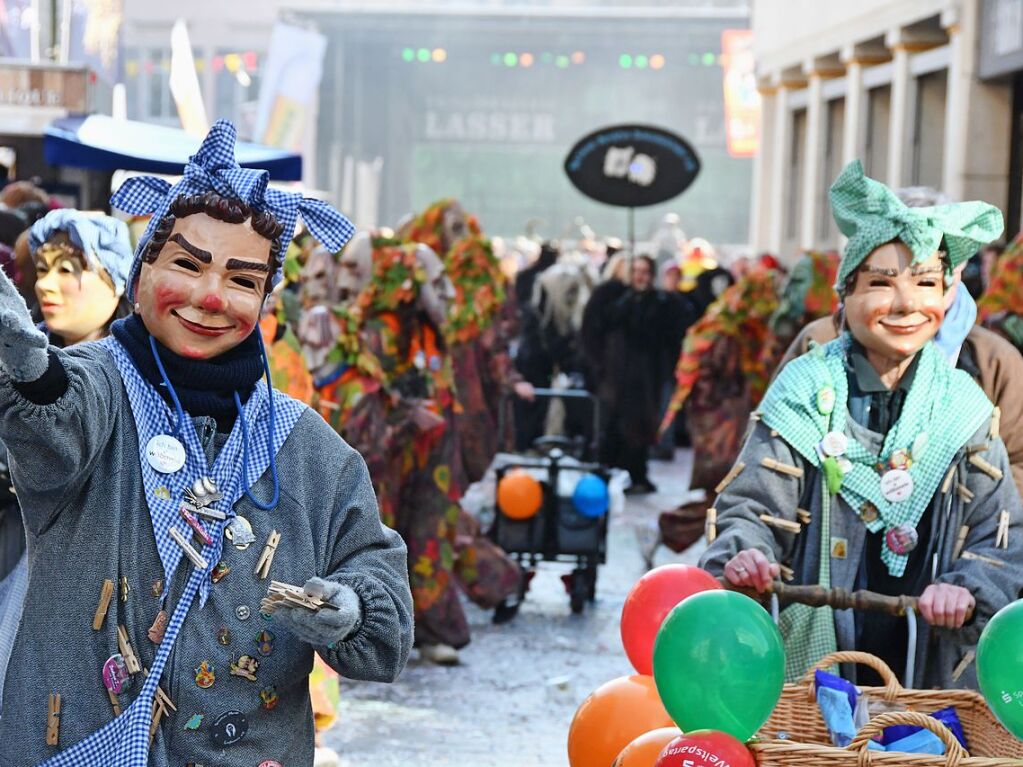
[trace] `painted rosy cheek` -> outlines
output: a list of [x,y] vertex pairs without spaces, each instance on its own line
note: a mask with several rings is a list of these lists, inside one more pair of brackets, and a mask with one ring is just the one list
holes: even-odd
[[187,298],[186,292],[172,285],[162,284],[155,288],[154,297],[157,309],[159,313],[164,313],[177,306],[184,304]]

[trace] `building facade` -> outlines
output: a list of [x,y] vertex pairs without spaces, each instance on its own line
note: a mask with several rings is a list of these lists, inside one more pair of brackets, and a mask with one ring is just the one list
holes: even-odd
[[932,186],[954,200],[981,199],[1000,206],[1006,216],[1008,237],[1019,231],[1023,174],[1020,167],[1020,122],[1023,61],[1023,0],[861,0],[854,4],[815,0],[754,0],[752,22],[758,81],[763,103],[761,151],[755,163],[750,238],[756,248],[791,258],[800,250],[840,246],[840,237],[829,211],[827,189],[845,164],[859,157],[868,174],[894,187]]

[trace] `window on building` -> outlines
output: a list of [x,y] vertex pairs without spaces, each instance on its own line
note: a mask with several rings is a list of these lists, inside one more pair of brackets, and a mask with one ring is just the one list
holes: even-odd
[[214,73],[214,93],[212,121],[221,118],[231,119],[237,126],[241,135],[251,137],[258,100],[260,67],[263,57],[254,51],[246,51],[235,49],[218,49],[211,62]]
[[177,109],[170,91],[169,82],[171,55],[169,49],[127,48],[125,52],[124,70],[128,115],[129,119],[172,125],[178,125]]
[[805,161],[805,150],[807,127],[807,112],[805,108],[792,112],[792,125],[790,151],[791,165],[791,171],[789,177],[786,213],[786,239],[790,241],[797,241],[799,237],[800,216],[802,201],[802,183]]
[[837,244],[837,230],[830,211],[830,203],[828,193],[830,187],[841,171],[844,134],[845,108],[845,98],[839,98],[827,102],[825,137],[822,165],[822,183],[818,188],[817,214],[819,223],[818,234],[821,243],[825,248]]
[[917,79],[911,183],[915,185],[941,189],[943,181],[943,164],[946,100],[948,83],[947,69],[921,76]]
[[868,90],[867,107],[867,128],[865,140],[864,167],[868,176],[883,180],[887,178],[888,158],[888,146],[891,100],[891,85],[887,85]]

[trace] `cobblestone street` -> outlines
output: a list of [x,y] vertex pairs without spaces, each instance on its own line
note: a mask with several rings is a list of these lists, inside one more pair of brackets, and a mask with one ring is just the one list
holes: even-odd
[[[343,767],[394,767],[411,765],[461,765],[465,767],[562,767],[567,764],[565,741],[574,710],[590,692],[605,681],[632,671],[620,643],[618,620],[630,586],[645,572],[641,546],[649,545],[659,511],[685,500],[691,453],[681,449],[673,462],[651,462],[651,474],[660,491],[654,495],[629,499],[625,513],[611,520],[608,562],[599,572],[596,602],[581,615],[572,616],[560,576],[568,566],[542,566],[515,621],[503,626],[492,626],[489,612],[468,607],[474,639],[462,653],[462,665],[447,669],[418,660],[415,653],[405,673],[395,685],[343,682],[339,723],[326,735],[326,743],[341,753]],[[662,547],[656,554],[655,564],[696,561],[699,544],[680,558]]]

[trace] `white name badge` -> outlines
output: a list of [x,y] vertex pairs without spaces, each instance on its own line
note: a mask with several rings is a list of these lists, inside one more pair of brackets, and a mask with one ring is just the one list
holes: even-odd
[[167,435],[157,435],[148,442],[146,448],[146,457],[149,464],[155,471],[166,474],[172,474],[182,469],[186,461],[186,454],[183,444],[173,436]]
[[896,469],[886,472],[881,478],[880,485],[881,493],[886,500],[892,503],[907,501],[911,497],[914,487],[914,480],[907,470]]

